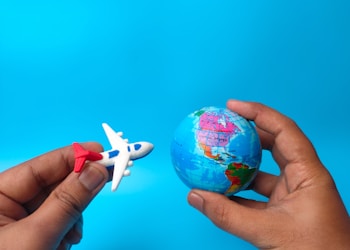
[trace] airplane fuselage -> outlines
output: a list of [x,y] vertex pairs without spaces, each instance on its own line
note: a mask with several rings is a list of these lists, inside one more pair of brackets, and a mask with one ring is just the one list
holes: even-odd
[[[130,153],[130,160],[128,166],[132,165],[132,160],[135,160],[143,157],[149,153],[152,150],[153,146],[151,143],[145,142],[138,142],[136,143],[126,144],[127,151]],[[107,167],[113,166],[115,162],[114,158],[118,157],[119,154],[121,150],[115,149],[110,149],[112,150],[105,151],[99,154],[103,155],[102,156],[102,159],[97,161],[96,162],[103,165]]]

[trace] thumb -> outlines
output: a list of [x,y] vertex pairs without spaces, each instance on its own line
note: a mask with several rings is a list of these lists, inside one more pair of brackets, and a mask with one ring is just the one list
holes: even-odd
[[59,243],[80,218],[83,211],[91,201],[102,188],[108,179],[108,173],[105,167],[96,163],[89,163],[81,174],[73,173],[75,172],[70,173],[64,181],[53,190],[49,196],[36,212],[32,214],[32,218],[35,222],[36,228],[36,232],[44,242],[43,245],[52,246]]
[[259,244],[259,238],[264,229],[266,216],[262,210],[243,206],[231,200],[226,196],[211,192],[193,189],[188,196],[188,202],[211,220],[215,225],[224,230],[241,238],[254,244]]

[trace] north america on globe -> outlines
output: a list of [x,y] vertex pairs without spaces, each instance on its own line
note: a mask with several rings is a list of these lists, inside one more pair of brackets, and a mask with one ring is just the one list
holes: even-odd
[[224,108],[212,107],[205,107],[190,114],[180,123],[175,132],[171,145],[171,158],[176,172],[180,179],[190,188],[197,188],[220,193],[230,196],[239,191],[243,190],[249,185],[256,175],[258,171],[262,155],[260,141],[259,137],[253,124],[236,113]]

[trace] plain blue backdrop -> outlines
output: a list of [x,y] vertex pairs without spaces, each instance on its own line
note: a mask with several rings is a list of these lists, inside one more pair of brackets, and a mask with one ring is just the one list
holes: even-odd
[[[124,178],[117,192],[111,193],[109,183],[84,212],[84,239],[75,249],[229,249],[255,249],[251,245],[215,227],[210,221],[187,204],[186,197],[189,190],[177,177],[170,161],[169,148],[174,130],[181,120],[189,113],[204,106],[215,105],[224,106],[228,98],[258,101],[274,107],[294,119],[314,143],[320,157],[335,179],[346,206],[350,209],[349,178],[350,172],[348,159],[350,152],[349,112],[350,102],[350,2],[345,0],[275,1],[201,1],[197,0],[161,1],[120,0],[112,1],[32,1],[0,0],[0,167],[1,171],[38,155],[76,141],[99,141],[108,149],[109,145],[101,126],[101,122],[107,122],[117,130],[121,130],[131,140],[146,140],[154,143],[155,148],[151,155],[136,162],[130,177]],[[278,169],[268,153],[264,153],[261,169],[278,174]]]

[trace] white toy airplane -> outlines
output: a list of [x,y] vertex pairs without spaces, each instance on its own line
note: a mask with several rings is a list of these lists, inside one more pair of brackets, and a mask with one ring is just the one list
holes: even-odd
[[86,160],[95,161],[107,167],[115,166],[114,167],[112,183],[112,191],[116,190],[123,176],[129,176],[131,171],[126,168],[132,166],[134,160],[141,158],[145,156],[151,152],[153,148],[153,144],[146,142],[138,142],[129,144],[127,139],[122,139],[122,132],[116,133],[108,124],[104,123],[102,125],[109,141],[113,149],[99,153],[86,150],[78,143],[73,143],[73,146],[75,154],[75,161],[74,172],[81,172]]

